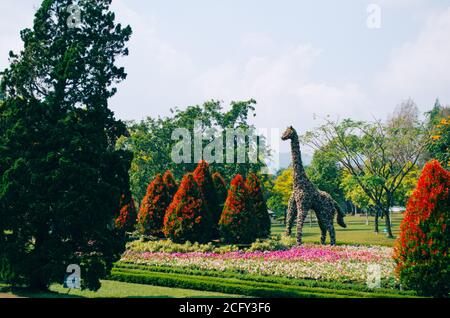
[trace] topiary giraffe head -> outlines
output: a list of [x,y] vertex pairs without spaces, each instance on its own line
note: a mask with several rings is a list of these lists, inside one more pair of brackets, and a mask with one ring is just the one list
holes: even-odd
[[296,130],[291,126],[289,126],[283,134],[281,139],[284,141],[294,138],[297,134]]

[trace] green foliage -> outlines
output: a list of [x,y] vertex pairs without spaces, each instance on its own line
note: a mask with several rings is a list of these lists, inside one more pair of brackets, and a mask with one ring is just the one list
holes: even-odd
[[260,182],[257,175],[251,172],[247,177],[246,181],[246,185],[248,196],[249,204],[251,205],[253,222],[253,226],[255,229],[255,234],[257,238],[266,238],[270,236],[271,228],[271,222],[263,192]]
[[269,208],[279,214],[283,215],[286,211],[288,206],[288,202],[290,197],[292,193],[293,185],[293,172],[292,168],[288,168],[281,171],[275,179],[273,183],[273,186],[270,192],[270,197],[267,203]]
[[[449,170],[450,166],[450,108],[442,108],[439,113],[435,115],[434,121],[438,122],[432,126],[432,134],[428,149],[432,158],[439,160],[443,166]],[[444,115],[446,113],[449,115]]]
[[307,144],[318,150],[326,152],[343,166],[352,177],[351,182],[358,184],[370,200],[385,217],[386,225],[389,237],[393,237],[389,217],[389,210],[393,205],[398,192],[404,180],[415,168],[424,153],[427,142],[427,135],[424,125],[419,121],[417,106],[410,100],[401,105],[387,122],[364,122],[348,119],[338,122],[328,121],[323,125],[313,131],[306,133],[303,139]]
[[146,242],[138,241],[134,241],[127,244],[127,250],[135,252],[146,252],[155,253],[159,252],[166,253],[190,253],[199,252],[204,253],[208,252],[220,254],[239,250],[238,247],[233,245],[215,246],[211,243],[203,244],[187,242],[181,244],[175,243],[169,240],[158,240],[156,241],[150,241]]
[[234,273],[227,272],[181,269],[167,267],[161,268],[120,264],[112,272],[111,278],[119,281],[173,287],[237,294],[258,297],[276,298],[277,297],[303,297],[307,298],[336,297],[407,297],[412,295],[408,293],[400,293],[393,290],[383,289],[382,290],[370,291],[362,286],[330,282],[325,282],[302,280],[297,280],[275,277],[266,277],[254,275]]
[[326,149],[321,151],[315,151],[310,165],[305,168],[306,172],[311,182],[319,189],[328,193],[342,206],[345,204],[345,200],[343,190],[341,186],[343,175],[343,170],[336,159]]
[[120,195],[129,191],[128,171],[132,158],[127,150],[115,150],[115,144],[119,137],[127,134],[125,125],[115,119],[108,107],[108,100],[116,91],[114,85],[127,77],[123,68],[115,66],[115,57],[129,54],[125,44],[131,36],[131,28],[114,23],[114,14],[109,10],[110,0],[89,1],[85,0],[77,2],[83,13],[83,27],[69,29],[66,23],[69,14],[66,9],[73,2],[68,0],[44,1],[36,13],[33,28],[22,30],[21,35],[25,49],[18,54],[10,53],[10,66],[2,74],[1,90],[6,97],[0,108],[0,221],[1,258],[6,259],[14,271],[15,284],[26,284],[38,289],[46,289],[53,282],[62,282],[68,264],[79,264],[82,270],[83,288],[99,289],[99,279],[106,276],[115,260],[119,258],[124,248],[124,233],[115,229],[113,220],[118,213]]
[[227,191],[227,186],[221,174],[217,172],[212,175],[212,178],[216,192],[217,196],[217,201],[219,206],[220,214],[222,213],[223,209],[227,197],[228,189]]
[[[233,102],[229,110],[225,111],[221,102],[217,101],[208,101],[202,105],[190,106],[183,110],[173,108],[171,116],[160,118],[148,118],[140,122],[131,122],[127,125],[131,136],[121,138],[116,146],[120,149],[128,149],[133,152],[134,158],[130,172],[131,185],[134,197],[141,199],[145,194],[147,180],[152,179],[157,174],[170,169],[177,179],[181,179],[185,174],[194,170],[199,160],[195,155],[193,137],[196,120],[201,123],[201,127],[197,127],[203,134],[203,144],[204,148],[214,140],[221,139],[213,137],[222,137],[225,141],[225,134],[224,129],[228,128],[241,129],[251,137],[255,136],[254,127],[248,123],[249,117],[254,115],[256,102],[254,100]],[[171,157],[172,151],[179,140],[172,140],[172,134],[175,129],[187,128],[191,134],[191,148],[190,163],[176,164]],[[258,171],[265,165],[263,162],[251,163],[247,159],[245,163],[240,164],[230,163],[211,163],[211,171],[220,172],[228,183],[236,174],[246,175],[250,171]],[[248,138],[246,145],[247,150],[256,146],[248,141],[253,138]],[[238,141],[235,137],[234,143],[236,147]]]

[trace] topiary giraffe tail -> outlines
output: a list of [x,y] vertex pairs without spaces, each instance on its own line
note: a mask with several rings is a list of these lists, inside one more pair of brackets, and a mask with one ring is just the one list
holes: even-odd
[[345,215],[343,211],[337,202],[334,202],[335,208],[337,212],[337,222],[341,227],[345,228],[348,226],[345,223],[344,219]]

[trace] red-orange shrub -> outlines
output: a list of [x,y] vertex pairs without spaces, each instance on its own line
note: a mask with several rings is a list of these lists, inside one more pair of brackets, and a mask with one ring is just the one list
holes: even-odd
[[164,234],[173,241],[178,243],[182,243],[187,241],[203,243],[207,242],[211,239],[213,232],[213,226],[212,219],[204,200],[203,196],[197,183],[192,173],[185,175],[176,194],[172,202],[168,208],[164,220]]
[[142,234],[160,236],[162,232],[164,216],[167,208],[170,203],[169,200],[169,196],[161,175],[158,174],[154,180],[149,185],[145,196],[142,201],[138,216],[138,220],[139,228]]
[[214,224],[218,224],[221,213],[220,209],[217,202],[217,197],[214,184],[211,176],[209,168],[209,164],[205,161],[200,161],[198,165],[193,174],[194,178],[198,185],[210,214],[211,214]]
[[271,222],[266,203],[260,183],[258,178],[256,174],[250,173],[247,177],[246,181],[246,185],[248,193],[248,199],[252,209],[252,220],[253,218],[257,238],[266,238],[270,236],[271,228]]
[[408,203],[401,229],[400,237],[395,247],[395,258],[397,265],[397,272],[400,276],[401,281],[406,287],[414,289],[424,295],[447,297],[450,291],[450,257],[449,253],[450,239],[450,173],[441,167],[438,161],[431,161],[425,166],[416,188]]
[[129,195],[122,195],[120,205],[120,212],[118,217],[116,218],[115,223],[116,228],[121,229],[127,232],[133,232],[136,222],[137,215],[137,211],[134,199]]
[[174,196],[177,191],[178,187],[177,183],[171,171],[169,170],[167,170],[164,175],[163,177],[163,181],[166,187],[167,191],[169,195],[169,202],[171,202]]
[[248,192],[243,177],[240,175],[236,175],[236,177],[232,180],[228,194],[219,224],[221,234],[225,242],[229,243],[246,244],[254,242],[256,239],[256,228],[251,216],[252,212],[251,206],[248,197]]

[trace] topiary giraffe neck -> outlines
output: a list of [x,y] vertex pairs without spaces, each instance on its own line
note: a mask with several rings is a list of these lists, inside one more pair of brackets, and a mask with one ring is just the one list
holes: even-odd
[[294,132],[292,137],[291,138],[292,161],[292,162],[294,174],[294,181],[297,181],[307,179],[307,178],[302,161],[299,140],[298,136],[296,132]]

